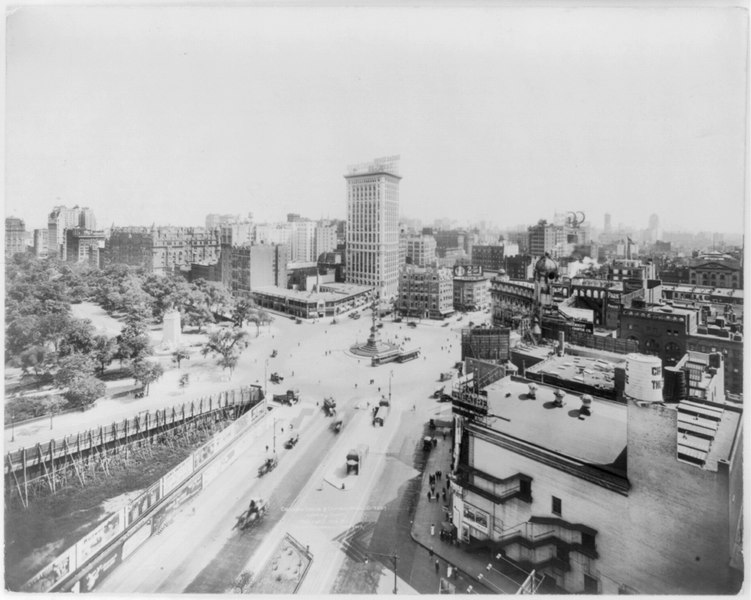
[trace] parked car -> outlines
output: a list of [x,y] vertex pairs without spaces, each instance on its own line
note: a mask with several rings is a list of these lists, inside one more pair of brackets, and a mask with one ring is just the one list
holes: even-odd
[[299,440],[299,435],[297,434],[293,434],[285,443],[285,448],[290,449],[294,447],[296,445]]

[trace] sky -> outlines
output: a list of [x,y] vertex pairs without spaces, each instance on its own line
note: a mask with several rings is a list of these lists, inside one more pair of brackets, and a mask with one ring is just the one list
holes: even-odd
[[463,223],[484,220],[503,227],[552,218],[555,212],[584,211],[589,222],[601,228],[606,211],[618,223],[645,229],[651,213],[659,214],[663,229],[742,232],[744,223],[747,122],[747,13],[735,7],[546,7],[463,5],[456,7],[219,7],[137,6],[101,7],[23,6],[6,14],[6,214],[24,218],[27,229],[45,227],[47,214],[55,204],[91,206],[101,227],[150,224],[203,225],[207,213],[254,214],[256,221],[283,220],[288,211],[312,218],[346,218],[346,166],[382,156],[401,155],[400,209],[402,216],[430,222],[443,216]]

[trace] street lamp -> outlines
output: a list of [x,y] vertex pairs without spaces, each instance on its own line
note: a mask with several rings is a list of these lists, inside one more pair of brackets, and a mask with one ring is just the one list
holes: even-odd
[[[394,585],[393,594],[397,594],[397,572],[398,560],[399,556],[395,552],[389,555],[372,552],[368,551],[368,555],[369,554],[376,556],[380,556],[385,558],[389,558],[392,562],[394,574]],[[369,560],[366,556],[365,561],[366,565],[369,561]]]
[[389,406],[391,406],[391,387],[393,375],[393,370],[390,371],[389,384]]
[[483,576],[485,575],[481,573],[479,573],[477,577],[483,584],[488,585],[493,588],[497,592],[502,594],[505,593],[502,589],[497,586],[493,584],[487,579]]

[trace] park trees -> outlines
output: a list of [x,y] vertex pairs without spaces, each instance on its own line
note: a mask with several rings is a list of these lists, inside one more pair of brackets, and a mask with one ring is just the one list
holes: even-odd
[[243,350],[249,345],[247,332],[237,326],[230,328],[218,328],[209,333],[208,339],[201,351],[203,356],[210,354],[217,356],[217,364],[224,369],[229,369],[231,375],[236,365]]
[[164,371],[162,365],[156,362],[147,360],[142,358],[133,362],[131,366],[131,376],[145,388],[145,393],[148,397],[150,388],[150,384],[159,379],[162,375]]
[[138,313],[134,313],[127,316],[123,328],[117,338],[117,349],[116,356],[121,362],[125,360],[131,360],[136,361],[144,358],[152,354],[152,347],[151,342],[147,333],[147,324]]
[[172,357],[172,361],[176,363],[179,370],[181,365],[181,361],[190,359],[190,354],[187,348],[183,346],[180,346],[173,351],[171,355]]
[[103,396],[106,390],[105,384],[94,377],[95,363],[90,357],[79,353],[74,353],[59,360],[58,370],[54,378],[55,386],[62,388],[67,388],[63,395],[71,406],[84,408],[94,403],[99,397]]
[[116,339],[103,335],[97,335],[94,339],[92,355],[98,364],[100,369],[100,374],[103,375],[106,368],[112,361],[116,357],[118,348]]

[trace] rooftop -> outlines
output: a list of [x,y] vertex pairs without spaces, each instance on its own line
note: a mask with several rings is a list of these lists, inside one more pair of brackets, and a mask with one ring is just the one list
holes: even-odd
[[610,361],[599,358],[566,355],[562,356],[555,355],[527,369],[527,373],[534,373],[549,374],[563,380],[570,381],[576,381],[587,385],[598,386],[604,389],[614,389],[614,373],[616,365],[625,363],[625,355],[621,361]]
[[[364,286],[352,286],[363,289],[352,291],[327,291],[317,292],[294,290],[273,286],[260,286],[253,289],[252,292],[275,297],[301,301],[310,303],[315,302],[329,302],[340,301],[351,295],[370,289]],[[343,285],[341,284],[327,284],[326,288],[333,285]]]
[[711,403],[705,403],[689,400],[678,403],[678,423],[677,440],[678,458],[684,461],[699,465],[708,470],[716,471],[720,460],[729,461],[733,443],[742,415],[741,410],[725,410],[722,405]]
[[563,399],[564,405],[560,408],[553,406],[555,387],[537,384],[536,399],[528,399],[528,383],[521,379],[506,377],[486,387],[488,401],[489,427],[499,432],[593,465],[609,465],[615,462],[627,445],[627,406],[594,398],[590,416],[580,416],[581,396],[568,393]]

